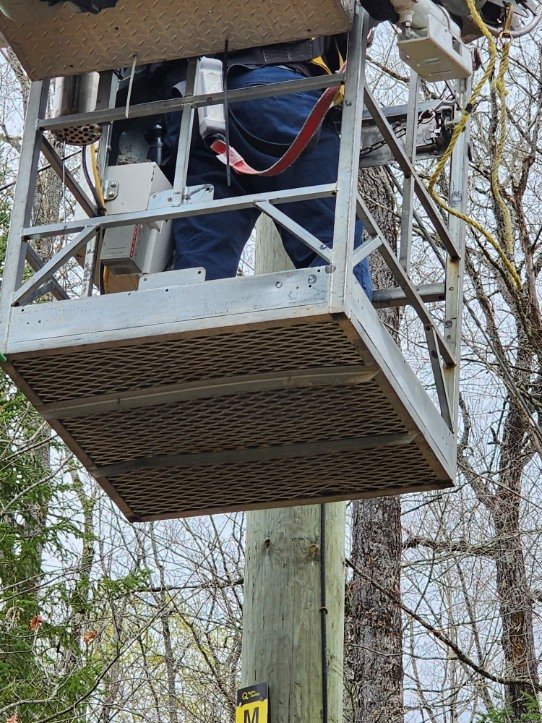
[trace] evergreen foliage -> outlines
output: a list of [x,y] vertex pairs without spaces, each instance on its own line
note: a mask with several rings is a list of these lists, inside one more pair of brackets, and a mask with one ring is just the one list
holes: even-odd
[[[85,709],[89,693],[97,687],[116,651],[109,646],[100,644],[97,621],[106,601],[117,599],[144,583],[147,571],[113,580],[103,577],[94,579],[92,574],[94,538],[92,524],[94,499],[87,495],[74,464],[43,420],[5,374],[0,371],[0,722],[15,716],[18,722],[61,720],[79,723],[87,720]],[[9,213],[8,199],[0,200],[0,270],[4,261]]]
[[535,698],[529,697],[526,700],[526,711],[519,719],[512,714],[509,709],[494,709],[488,712],[481,717],[477,719],[476,723],[542,723],[542,715],[540,714],[538,704]]

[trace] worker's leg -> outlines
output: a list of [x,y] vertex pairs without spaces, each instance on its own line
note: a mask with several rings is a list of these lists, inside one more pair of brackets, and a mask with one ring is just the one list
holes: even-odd
[[[284,152],[299,130],[319,96],[319,91],[294,94],[295,100],[290,95],[232,104],[232,118],[230,130],[231,145],[244,156],[248,163],[259,169],[267,168]],[[242,251],[256,220],[258,214],[253,208],[238,211],[177,219],[172,223],[175,246],[174,267],[178,269],[199,266],[206,267],[208,280],[235,276]],[[193,135],[187,181],[187,185],[212,184],[215,198],[226,198],[276,189],[276,181],[231,173],[231,186],[227,185],[226,168],[204,144],[195,128]],[[229,74],[229,88],[236,88],[294,79],[299,76],[286,68],[268,67],[255,70],[235,69]],[[170,158],[165,170],[172,181],[181,113],[167,115],[164,155]],[[249,126],[252,132],[246,133],[244,127]]]
[[[174,220],[172,225],[175,249],[174,254],[174,269],[181,269],[202,266],[206,268],[206,278],[210,280],[235,276],[237,271],[242,251],[257,218],[257,214],[252,208],[234,211],[187,217]],[[239,177],[232,173],[231,184],[228,188],[226,181],[226,169],[216,158],[215,154],[206,148],[195,130],[192,145],[187,180],[187,185],[211,184],[214,188],[214,198],[226,198],[239,196],[246,192]],[[172,156],[177,143],[180,113],[169,118],[165,141],[166,149]]]
[[[339,139],[333,123],[327,121],[323,124],[317,146],[305,152],[291,168],[286,171],[280,181],[280,188],[290,188],[305,185],[318,185],[336,182],[339,150]],[[281,210],[327,246],[332,248],[335,219],[335,197],[329,197],[300,203],[282,205]],[[285,248],[297,267],[318,266],[326,263],[322,258],[317,256],[306,246],[288,231],[281,228],[281,234]],[[368,259],[354,267],[354,275],[368,296],[372,297],[372,284]],[[354,248],[362,244],[363,226],[358,220],[355,227]]]
[[[337,175],[339,140],[332,123],[325,122],[318,141],[289,169],[279,176],[269,178],[232,174],[231,187],[226,186],[226,170],[198,137],[194,135],[188,178],[188,185],[207,183],[214,185],[216,198],[335,182]],[[231,143],[250,164],[259,169],[272,165],[293,140],[312,109],[319,95],[317,90],[232,104]],[[255,221],[254,210],[240,211],[175,220],[173,225],[175,240],[175,269],[201,265],[206,267],[210,279],[235,275],[240,255]],[[334,200],[330,198],[284,205],[282,210],[329,246],[333,242]],[[271,66],[250,71],[242,70],[231,74],[230,87],[235,88],[294,79],[304,77],[286,68]],[[286,249],[297,268],[325,263],[293,235],[281,229],[281,233]],[[170,154],[178,136],[178,115],[170,117],[165,141],[166,149]],[[368,262],[364,262],[355,269],[356,277],[370,296],[371,290]],[[356,243],[360,244],[362,229],[358,222],[356,229]]]
[[[258,153],[249,147],[247,160],[258,168],[264,168],[275,162],[293,140],[311,111],[319,95],[319,90],[256,100],[231,105],[234,118],[233,129],[238,128],[243,139],[254,138],[253,145],[258,142],[260,150],[268,150],[268,154]],[[290,168],[278,176],[252,179],[252,186],[261,192],[332,183],[336,182],[340,140],[332,120],[325,120],[319,136]],[[279,206],[281,210],[328,246],[332,246],[335,211],[335,198],[323,198]],[[238,74],[232,78],[232,88],[302,78],[300,74],[283,67],[267,67]],[[297,268],[326,263],[294,236],[283,228],[279,228],[285,249]],[[354,274],[369,297],[373,294],[368,261],[366,260],[354,268]],[[356,222],[355,245],[361,244],[363,230],[361,222]]]

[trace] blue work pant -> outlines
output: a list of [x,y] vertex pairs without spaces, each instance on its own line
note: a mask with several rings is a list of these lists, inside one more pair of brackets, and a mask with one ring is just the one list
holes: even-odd
[[[262,193],[307,186],[334,183],[337,178],[339,138],[335,125],[331,120],[325,120],[318,137],[291,167],[278,176],[264,177],[241,175],[232,170],[231,185],[227,185],[226,168],[206,146],[194,129],[187,179],[187,185],[211,184],[214,188],[214,197],[219,199],[234,197],[250,193]],[[230,106],[230,143],[254,168],[263,169],[275,163],[295,137],[312,109],[321,91],[310,91],[235,103]],[[243,249],[259,215],[259,210],[251,208],[173,220],[173,230],[175,245],[174,269],[204,266],[209,280],[235,276]],[[306,201],[282,204],[277,207],[330,248],[333,238],[335,198],[330,197]],[[231,89],[296,79],[303,77],[291,69],[280,66],[268,66],[253,70],[230,70],[228,84]],[[278,227],[286,251],[296,268],[322,265],[327,263],[284,228]],[[164,142],[166,154],[174,159],[179,132],[181,113],[168,115]],[[368,296],[373,296],[368,260],[355,266],[354,273]],[[358,220],[355,233],[355,246],[361,244],[363,225]]]

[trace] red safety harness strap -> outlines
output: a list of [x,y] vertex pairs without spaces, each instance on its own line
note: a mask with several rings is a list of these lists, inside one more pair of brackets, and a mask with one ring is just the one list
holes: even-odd
[[[229,165],[238,173],[247,175],[268,176],[276,176],[288,169],[299,157],[307,147],[313,137],[320,127],[327,113],[332,106],[338,92],[335,87],[329,87],[320,97],[294,140],[286,152],[271,166],[263,170],[257,170],[251,167],[231,145],[228,152],[226,142],[222,139],[216,139],[210,144],[210,148],[217,154],[217,158],[227,166],[229,154]],[[340,70],[340,72],[345,70],[346,62]]]

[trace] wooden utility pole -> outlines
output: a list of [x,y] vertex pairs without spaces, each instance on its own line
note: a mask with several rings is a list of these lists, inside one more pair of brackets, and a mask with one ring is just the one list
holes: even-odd
[[[333,503],[251,512],[247,514],[247,531],[243,619],[242,687],[265,681],[269,684],[270,704],[270,723],[342,723],[343,692],[345,503]],[[274,225],[263,217],[257,227],[255,273],[266,273],[288,268],[291,264],[283,249]]]

